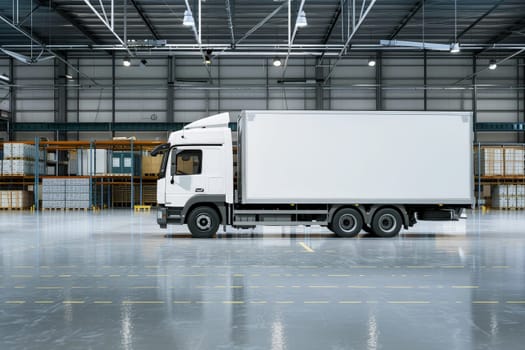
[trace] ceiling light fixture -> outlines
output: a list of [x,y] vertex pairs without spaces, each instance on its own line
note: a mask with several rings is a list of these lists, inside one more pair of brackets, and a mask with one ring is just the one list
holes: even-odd
[[73,76],[70,74],[65,74],[65,78],[71,80],[73,79]]
[[191,11],[189,10],[185,10],[184,14],[183,23],[184,26],[194,26],[195,24],[193,16]]
[[139,64],[141,68],[142,67],[146,67],[146,66],[148,63],[149,62],[145,59],[141,59]]
[[297,19],[296,26],[300,28],[306,27],[308,25],[306,15],[303,9],[299,14]]
[[450,53],[459,53],[461,49],[460,50],[460,46],[458,42],[454,42],[456,43],[451,44],[450,51]]
[[204,62],[206,65],[210,65],[212,62],[212,50],[210,49],[208,49],[205,54],[204,57]]
[[129,57],[125,57],[122,62],[123,66],[127,67],[131,66],[131,61]]
[[274,65],[272,66],[279,67],[282,65],[282,62],[280,58],[274,58],[272,64]]
[[492,58],[489,62],[489,64],[488,68],[491,70],[495,70],[497,68],[497,64],[495,60],[493,59]]
[[373,67],[377,64],[376,63],[375,59],[371,58],[368,60],[368,66]]

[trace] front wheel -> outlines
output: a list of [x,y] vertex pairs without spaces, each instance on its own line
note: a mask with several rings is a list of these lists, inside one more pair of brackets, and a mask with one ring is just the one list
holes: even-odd
[[210,238],[214,236],[218,230],[220,223],[220,219],[218,214],[213,208],[207,207],[197,207],[191,211],[189,215],[187,220],[187,224],[191,233],[193,238]]
[[390,208],[384,208],[380,209],[374,214],[372,222],[372,229],[375,234],[380,237],[388,238],[393,237],[399,234],[402,224],[402,218],[400,214],[397,210]]
[[363,220],[361,215],[359,211],[353,208],[342,208],[335,214],[329,227],[337,236],[342,237],[355,237],[361,230],[363,226]]

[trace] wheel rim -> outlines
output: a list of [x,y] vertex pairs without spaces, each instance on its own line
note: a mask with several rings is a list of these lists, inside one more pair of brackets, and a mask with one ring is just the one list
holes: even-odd
[[204,231],[209,230],[211,227],[212,221],[210,217],[208,215],[204,214],[201,214],[197,216],[196,221],[196,226],[200,229],[198,230]]
[[339,222],[339,226],[343,232],[351,232],[355,230],[357,226],[357,221],[353,215],[351,214],[344,214],[340,217]]
[[397,221],[394,215],[390,214],[383,214],[379,219],[379,226],[382,231],[386,233],[390,233],[394,231],[396,228]]

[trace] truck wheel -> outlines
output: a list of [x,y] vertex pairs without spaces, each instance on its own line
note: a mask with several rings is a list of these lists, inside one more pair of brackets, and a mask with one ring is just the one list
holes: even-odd
[[337,236],[342,237],[354,237],[361,231],[363,224],[363,220],[361,215],[357,209],[351,208],[343,208],[338,211],[334,216],[330,225],[331,229]]
[[216,233],[218,229],[220,224],[220,220],[219,216],[215,210],[209,207],[202,206],[204,207],[198,207],[192,210],[189,215],[187,220],[187,224],[189,228],[193,238],[209,238],[213,237]]
[[393,237],[399,234],[402,224],[402,218],[398,211],[394,209],[390,208],[384,208],[378,210],[374,215],[372,222],[372,229],[377,236],[386,238]]

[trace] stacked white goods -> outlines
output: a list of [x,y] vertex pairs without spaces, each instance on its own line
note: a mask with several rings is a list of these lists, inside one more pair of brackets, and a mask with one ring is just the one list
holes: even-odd
[[525,185],[517,185],[516,188],[517,193],[517,197],[516,208],[519,209],[525,209]]
[[35,147],[32,145],[21,143],[5,143],[4,146],[4,159],[22,159],[35,160]]
[[61,209],[65,208],[66,188],[65,183],[65,179],[45,178],[42,181],[42,208],[46,209],[51,208],[57,209]]
[[[35,147],[32,145],[21,143],[4,143],[4,159],[1,165],[1,175],[33,175],[35,172]],[[39,170],[42,174],[44,170],[44,161],[39,161]],[[39,151],[38,156],[39,160],[43,159],[44,155],[44,151]]]
[[85,209],[89,208],[89,199],[90,193],[89,178],[82,178],[76,179],[72,178],[70,179],[66,179],[65,185],[66,187],[66,191],[65,204],[66,208],[70,208]]
[[507,185],[507,194],[508,200],[507,205],[507,209],[516,209],[517,199],[517,185]]
[[494,187],[493,185],[492,196],[492,207],[498,209],[507,209],[508,207],[508,186],[506,185],[495,185]]
[[6,191],[0,191],[0,208],[5,209],[24,209],[29,208],[32,204],[32,193],[27,191],[19,190],[10,190]]
[[478,169],[477,174],[484,176],[500,176],[504,175],[504,149],[501,147],[482,147],[479,155],[476,151],[476,168]]
[[512,147],[508,147],[504,149],[505,161],[505,176],[519,176],[525,175],[525,150],[521,148]]
[[94,150],[90,149],[85,150],[80,148],[77,152],[77,167],[76,172],[70,172],[79,175],[85,175],[107,174],[107,165],[108,161],[107,156],[107,150],[101,149]]

